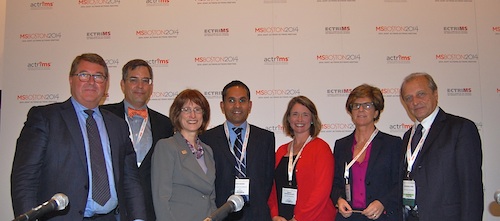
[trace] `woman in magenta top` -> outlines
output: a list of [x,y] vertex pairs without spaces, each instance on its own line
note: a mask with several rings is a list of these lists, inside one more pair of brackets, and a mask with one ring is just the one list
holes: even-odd
[[284,132],[289,136],[293,138],[291,142],[281,145],[276,153],[276,166],[274,183],[268,203],[271,211],[272,221],[330,221],[334,220],[336,214],[334,205],[330,198],[330,194],[333,180],[334,164],[333,156],[329,145],[323,140],[317,137],[321,129],[321,125],[315,105],[307,97],[299,96],[291,99],[283,119]]
[[384,107],[384,98],[379,88],[364,84],[355,88],[348,97],[346,104],[346,109],[355,127],[354,132],[348,136],[337,140],[334,147],[335,167],[335,173],[332,194],[332,199],[338,208],[337,221],[344,220],[356,221],[373,220],[402,220],[401,210],[402,206],[400,202],[401,198],[399,189],[401,182],[399,175],[400,162],[402,158],[402,142],[401,138],[381,132],[375,127],[375,122],[377,122]]

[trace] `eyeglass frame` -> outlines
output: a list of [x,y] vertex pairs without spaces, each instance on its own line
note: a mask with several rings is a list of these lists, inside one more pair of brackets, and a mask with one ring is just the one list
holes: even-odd
[[[91,74],[87,72],[84,71],[76,74],[72,74],[69,76],[78,76],[78,79],[82,82],[86,82],[90,81],[90,77],[92,77],[96,83],[102,83],[106,82],[107,78],[108,77],[101,73]],[[96,80],[101,78],[98,77],[102,77],[102,80]]]
[[188,114],[190,114],[194,112],[196,114],[203,114],[204,112],[205,111],[201,108],[195,108],[191,109],[190,107],[184,107],[180,109],[181,111],[181,113]]
[[148,85],[152,85],[153,81],[153,79],[151,78],[141,78],[141,79],[137,77],[130,77],[125,80],[127,81],[131,84],[136,85],[140,82],[142,82],[144,84]]
[[359,110],[361,107],[362,106],[364,110],[370,110],[374,108],[375,108],[374,102],[366,102],[364,103],[352,103],[349,105],[352,111],[353,110]]

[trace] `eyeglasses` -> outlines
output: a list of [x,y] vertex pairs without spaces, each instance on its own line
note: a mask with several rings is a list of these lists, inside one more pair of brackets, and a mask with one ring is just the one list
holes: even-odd
[[144,78],[140,79],[136,77],[131,77],[127,79],[129,83],[133,84],[134,85],[139,84],[137,83],[142,82],[142,84],[144,84],[151,85],[153,82],[152,78]]
[[194,108],[192,109],[188,107],[184,107],[186,108],[181,108],[181,111],[185,114],[191,114],[193,112],[196,114],[201,114],[203,113],[203,109],[201,108]]
[[77,74],[71,74],[71,76],[78,76],[79,80],[83,82],[86,82],[90,80],[90,77],[94,77],[93,78],[96,83],[102,83],[106,81],[107,77],[99,73],[97,74],[91,74],[87,72],[81,72]]
[[352,110],[357,110],[361,108],[362,107],[364,108],[362,109],[368,110],[372,109],[374,107],[374,103],[372,102],[368,102],[366,103],[354,103],[350,104],[350,106]]

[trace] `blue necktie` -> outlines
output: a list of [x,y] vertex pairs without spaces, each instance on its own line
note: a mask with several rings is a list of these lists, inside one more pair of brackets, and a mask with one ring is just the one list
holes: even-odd
[[242,140],[242,128],[233,128],[233,129],[237,136],[233,147],[234,154],[236,159],[236,163],[235,167],[237,172],[237,177],[242,178],[246,177],[246,170],[245,159],[241,160],[242,152],[243,141]]
[[104,156],[101,140],[98,128],[95,120],[93,117],[93,110],[88,109],[84,111],[88,116],[86,121],[86,125],[89,143],[90,154],[90,158],[92,177],[92,199],[100,205],[104,206],[111,197],[107,172]]
[[423,128],[421,124],[418,124],[418,125],[412,138],[411,145],[411,152],[413,153],[422,136],[422,128]]

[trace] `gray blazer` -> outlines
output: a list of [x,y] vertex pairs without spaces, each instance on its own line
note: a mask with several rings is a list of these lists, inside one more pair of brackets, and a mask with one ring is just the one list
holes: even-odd
[[216,209],[215,202],[215,166],[212,149],[208,145],[201,143],[204,150],[204,159],[208,169],[206,175],[204,172],[182,136],[179,132],[168,138],[159,140],[155,148],[152,158],[152,187],[153,201],[158,221],[185,221],[202,220]]

